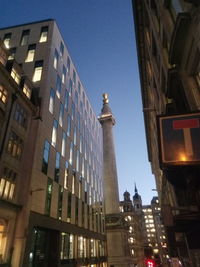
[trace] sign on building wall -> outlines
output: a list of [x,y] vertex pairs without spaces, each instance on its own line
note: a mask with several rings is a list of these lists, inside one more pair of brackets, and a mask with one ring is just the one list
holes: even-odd
[[160,146],[160,160],[162,166],[179,165],[185,165],[200,164],[200,113],[193,113],[189,114],[168,116],[158,116],[158,126]]

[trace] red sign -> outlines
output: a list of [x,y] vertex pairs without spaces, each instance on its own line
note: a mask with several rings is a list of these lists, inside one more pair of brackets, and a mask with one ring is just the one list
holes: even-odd
[[160,134],[160,154],[161,164],[170,166],[171,165],[183,165],[200,164],[200,113],[192,113],[194,114],[189,114],[169,116],[160,116],[158,119],[158,125],[159,129],[158,130]]

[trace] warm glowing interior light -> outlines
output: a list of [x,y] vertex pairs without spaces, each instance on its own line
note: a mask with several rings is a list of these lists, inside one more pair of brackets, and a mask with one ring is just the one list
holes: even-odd
[[181,162],[182,161],[187,161],[187,158],[185,154],[180,154],[179,158]]

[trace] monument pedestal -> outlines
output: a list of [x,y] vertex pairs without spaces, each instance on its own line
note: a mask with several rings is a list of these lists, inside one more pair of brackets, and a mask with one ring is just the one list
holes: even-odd
[[128,225],[123,216],[119,213],[120,214],[107,214],[106,217],[106,231],[107,239],[108,261],[108,266],[111,267],[134,267],[133,259],[130,257],[130,253],[128,243]]

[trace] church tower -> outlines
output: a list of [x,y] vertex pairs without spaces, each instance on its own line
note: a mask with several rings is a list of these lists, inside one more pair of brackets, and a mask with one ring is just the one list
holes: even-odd
[[141,212],[142,210],[142,201],[141,197],[138,193],[138,191],[135,183],[135,193],[133,197],[133,202],[134,208],[136,212]]
[[99,120],[102,126],[103,136],[103,159],[104,169],[103,173],[104,185],[105,210],[106,216],[106,233],[107,239],[108,261],[108,267],[128,267],[132,266],[130,254],[128,244],[128,235],[127,224],[123,216],[119,211],[119,196],[118,183],[116,163],[115,154],[114,142],[112,129],[115,124],[115,120],[109,105],[108,95],[104,93],[103,98],[103,106]]

